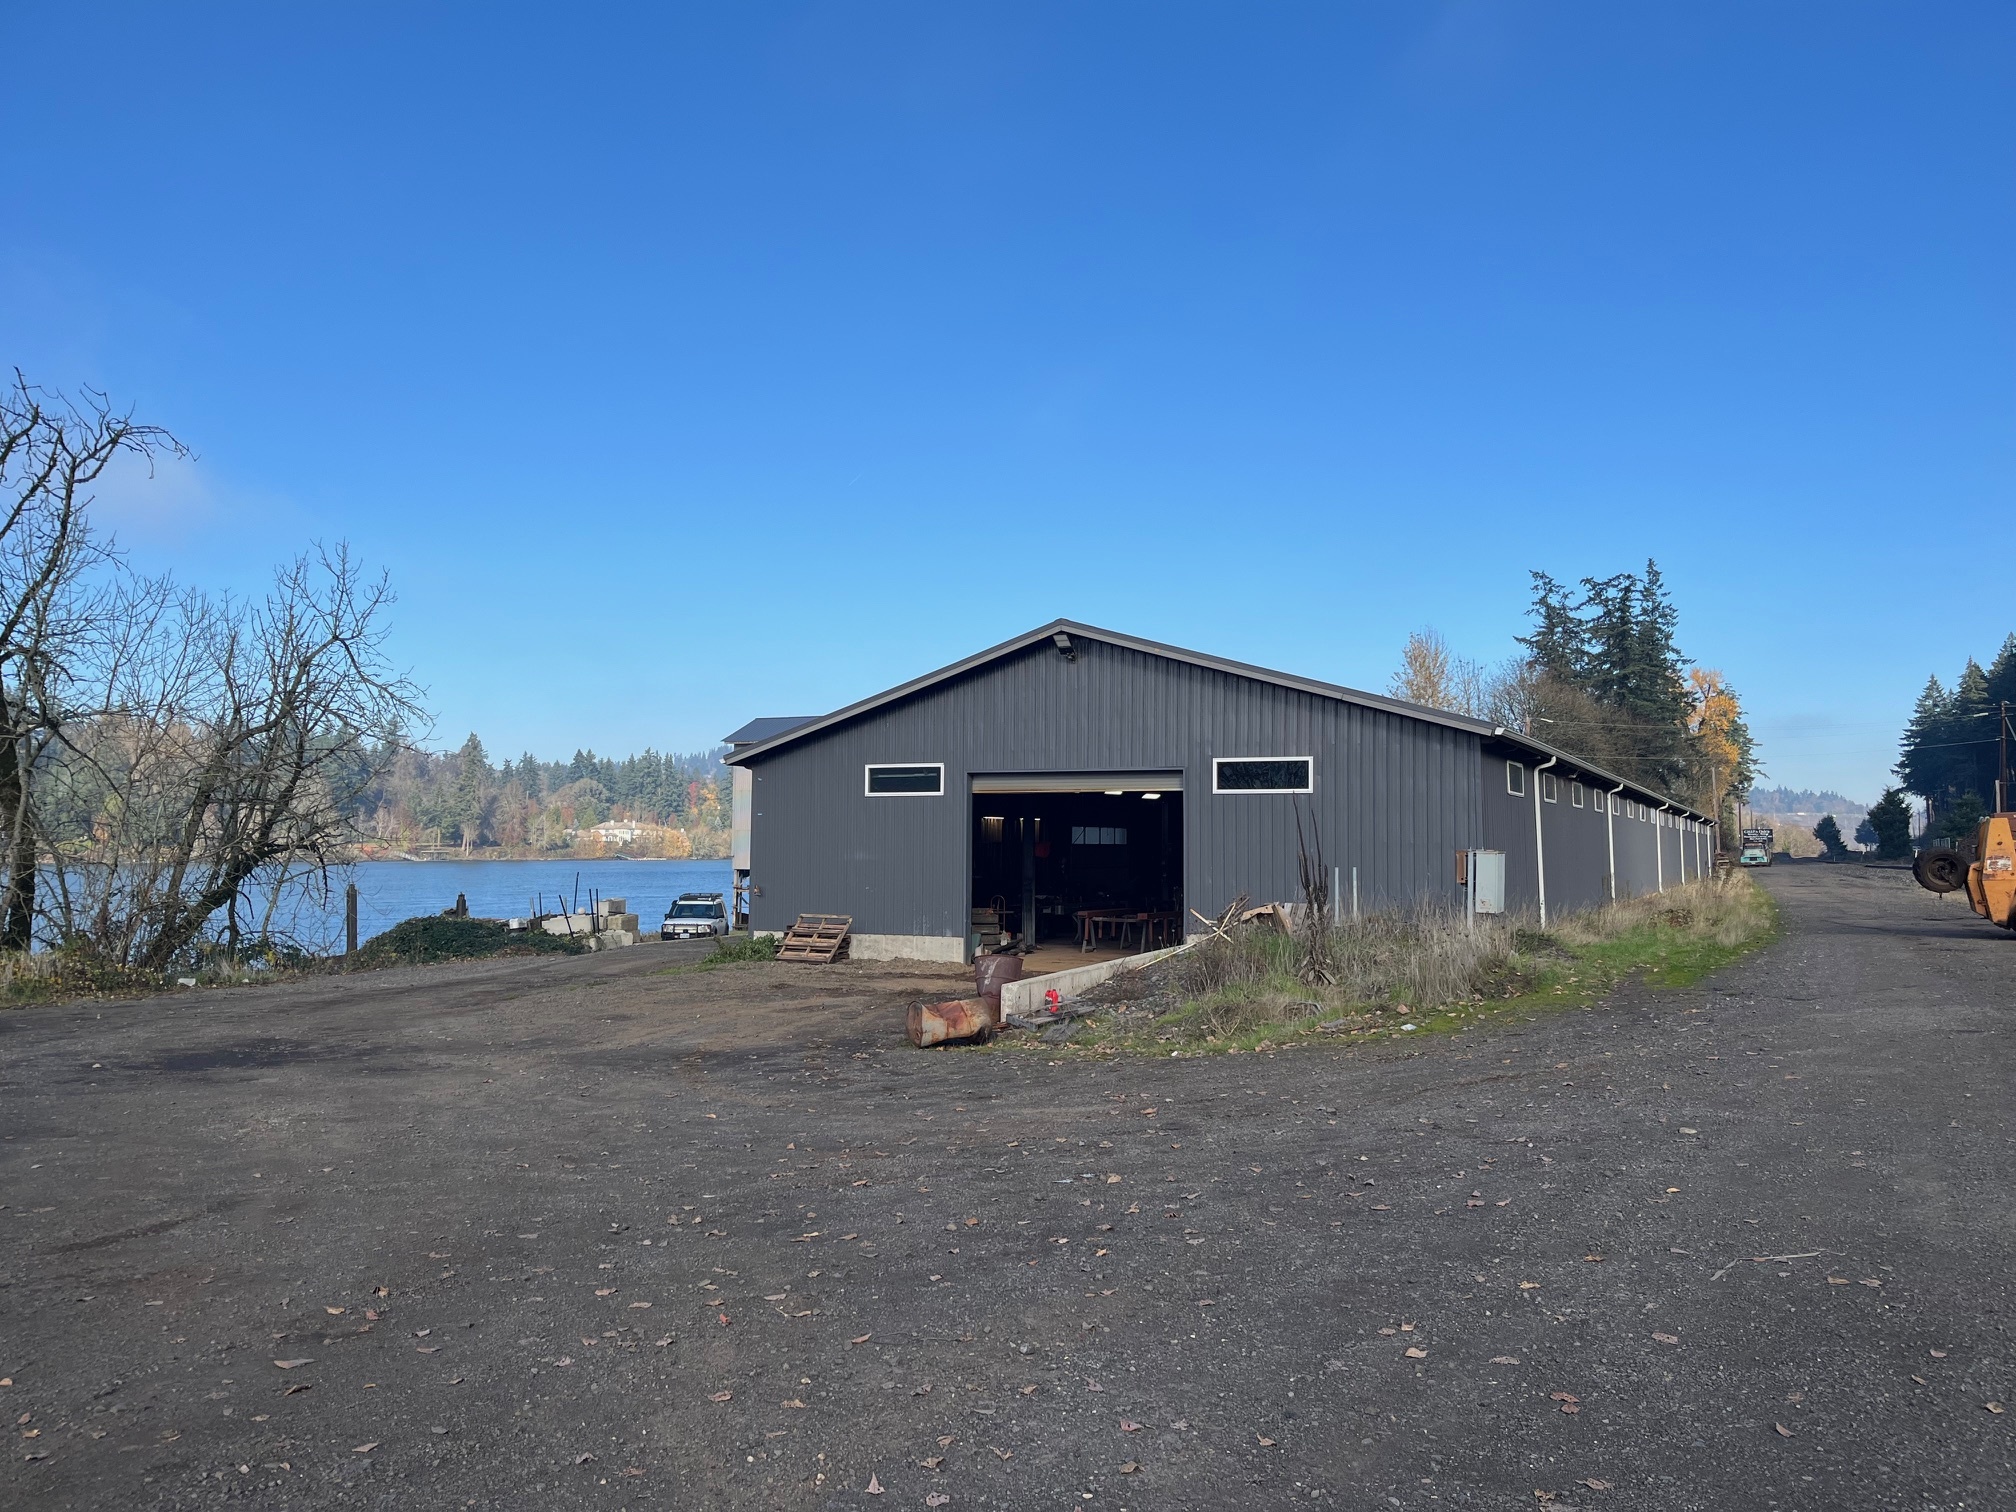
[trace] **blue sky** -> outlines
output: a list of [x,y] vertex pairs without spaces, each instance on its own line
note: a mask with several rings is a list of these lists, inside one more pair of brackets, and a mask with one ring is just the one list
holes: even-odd
[[52,386],[98,385],[195,446],[195,464],[113,482],[103,504],[139,564],[242,587],[311,540],[345,539],[397,585],[396,650],[429,690],[444,745],[478,729],[494,752],[702,748],[750,715],[823,711],[1061,615],[1356,685],[1383,688],[1408,630],[1429,624],[1481,659],[1510,653],[1534,567],[1568,579],[1661,562],[1682,612],[1682,647],[1745,695],[1772,780],[1873,796],[1924,676],[1991,653],[2016,619],[1982,560],[2011,510],[2016,10],[2006,5],[1323,4],[1319,5],[109,6],[10,6],[0,124],[12,146],[0,234],[0,357]]

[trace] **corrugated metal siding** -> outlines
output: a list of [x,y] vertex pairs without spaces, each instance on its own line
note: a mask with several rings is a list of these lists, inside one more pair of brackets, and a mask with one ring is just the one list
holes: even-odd
[[[1347,899],[1353,866],[1366,907],[1423,898],[1454,902],[1453,852],[1481,842],[1475,735],[1081,637],[1072,663],[1045,643],[756,760],[752,855],[755,928],[775,930],[808,910],[850,912],[860,933],[963,935],[969,901],[968,784],[973,772],[1182,770],[1185,904],[1209,915],[1243,892],[1257,900],[1298,897],[1295,798],[1277,794],[1212,794],[1212,757],[1312,756],[1315,792],[1299,801],[1320,827],[1326,859],[1339,868]],[[943,762],[946,770],[942,797],[866,797],[862,769],[869,762]]]

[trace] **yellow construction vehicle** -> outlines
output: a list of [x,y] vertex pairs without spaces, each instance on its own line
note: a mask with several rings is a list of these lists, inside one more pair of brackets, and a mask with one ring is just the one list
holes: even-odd
[[1937,848],[1921,852],[1913,864],[1913,875],[1926,890],[1941,894],[1964,889],[1974,912],[2000,926],[2016,931],[2016,813],[1996,813],[1983,818],[1971,840],[1971,856],[1961,849]]

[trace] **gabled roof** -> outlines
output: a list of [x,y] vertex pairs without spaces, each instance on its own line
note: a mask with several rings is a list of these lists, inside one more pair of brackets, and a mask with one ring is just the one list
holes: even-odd
[[[1703,820],[1706,816],[1651,789],[1606,772],[1583,759],[1506,728],[1464,715],[1222,658],[1065,619],[1059,619],[944,667],[823,716],[800,720],[755,720],[726,740],[737,748],[724,760],[738,765],[905,699],[1015,653],[1053,640],[1056,636],[1079,637],[1289,689],[1380,710],[1470,733],[1558,761],[1631,793]],[[772,724],[782,727],[769,734],[753,733]]]
[[785,716],[781,717],[762,717],[751,720],[737,730],[722,738],[722,743],[739,748],[763,743],[813,722],[819,716]]

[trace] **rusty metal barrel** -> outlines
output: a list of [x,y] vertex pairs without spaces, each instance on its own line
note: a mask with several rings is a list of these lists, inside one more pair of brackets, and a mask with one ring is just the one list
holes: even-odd
[[1021,978],[1024,962],[1020,955],[993,955],[983,954],[976,957],[973,963],[977,993],[981,1001],[991,1007],[998,1023],[1003,984]]
[[953,1000],[934,1004],[916,1004],[909,1009],[906,1028],[910,1042],[921,1048],[948,1042],[989,1038],[998,1022],[998,1005],[992,1009],[985,1003],[968,1000]]

